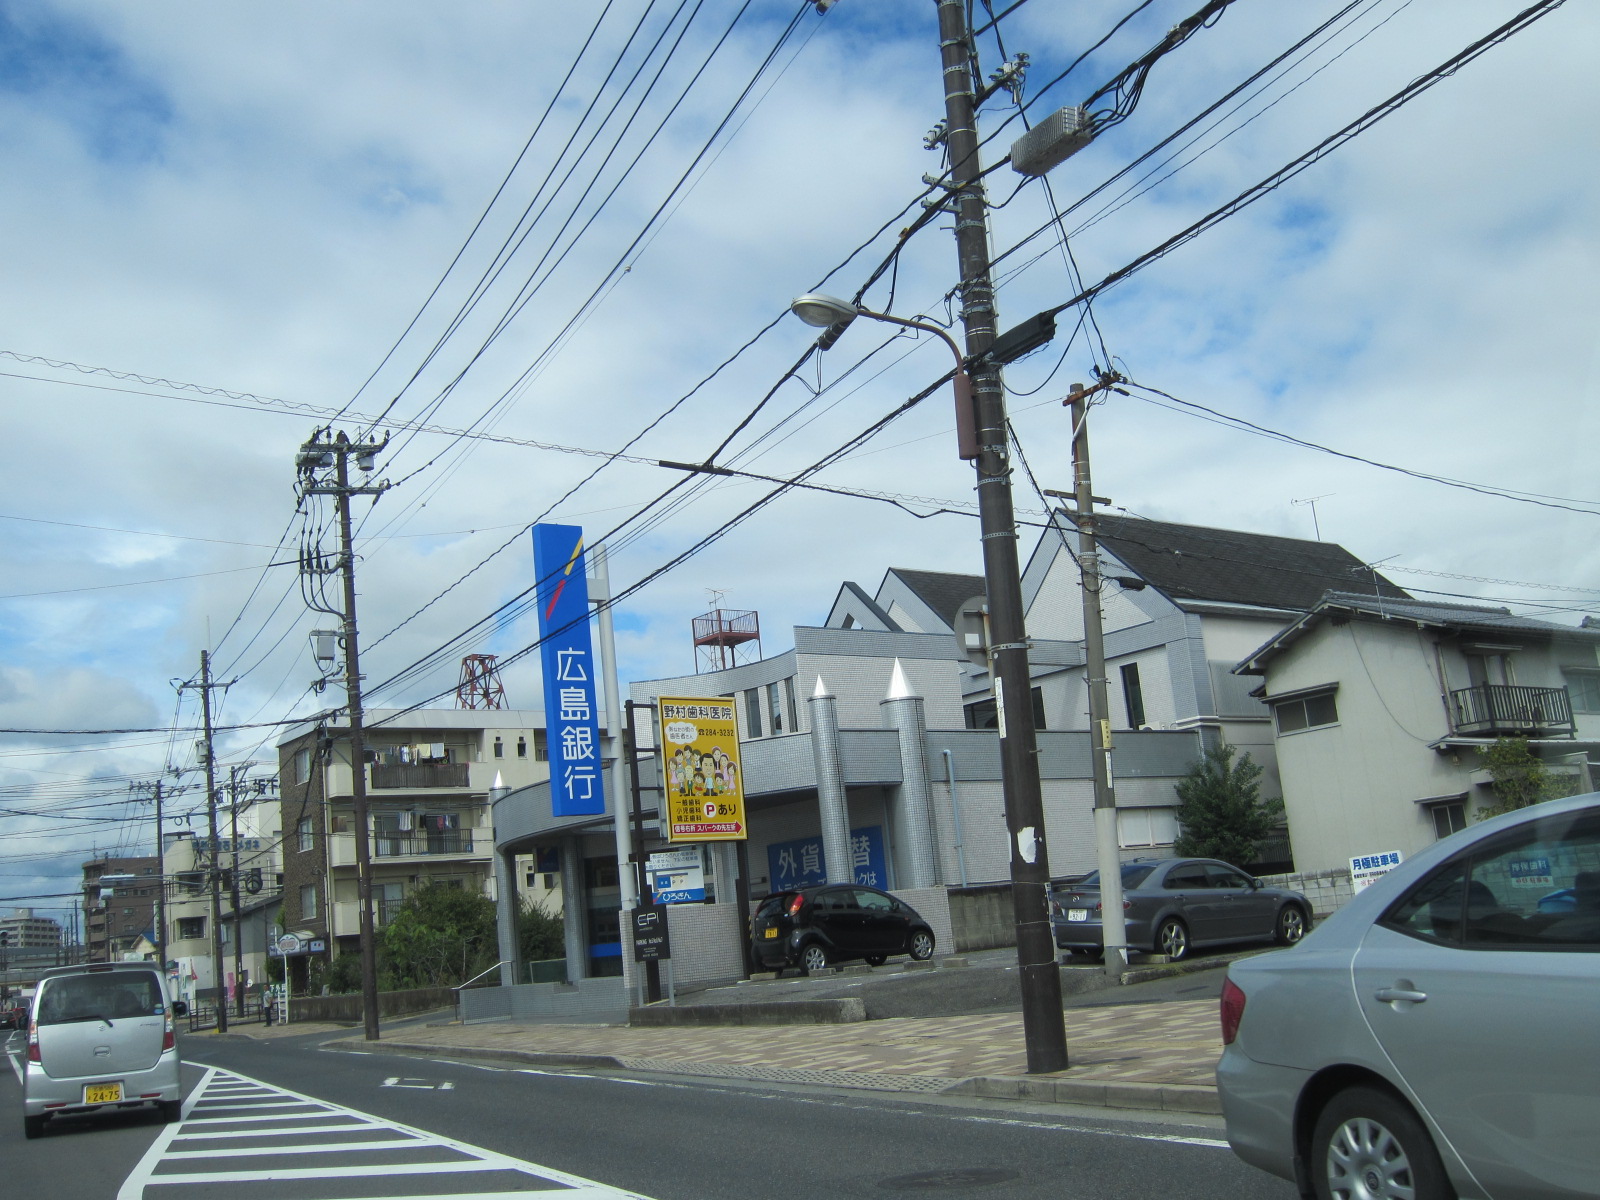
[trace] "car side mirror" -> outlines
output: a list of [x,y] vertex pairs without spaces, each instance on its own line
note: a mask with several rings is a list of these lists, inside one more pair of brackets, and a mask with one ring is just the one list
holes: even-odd
[[1253,890],[1259,890],[1264,886],[1260,880],[1253,877],[1249,877],[1249,887]]
[[172,1003],[173,1016],[180,1017],[188,1016],[189,1009],[187,1003],[181,1000],[177,1000]]

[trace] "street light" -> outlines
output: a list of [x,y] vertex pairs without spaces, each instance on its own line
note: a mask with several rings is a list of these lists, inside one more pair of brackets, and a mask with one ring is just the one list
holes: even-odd
[[790,310],[806,324],[826,330],[816,343],[820,350],[827,351],[858,316],[934,334],[948,345],[954,355],[956,365],[953,380],[957,436],[960,457],[965,460],[976,459],[979,455],[972,384],[962,352],[948,332],[934,324],[875,312],[848,301],[818,293],[808,293],[791,301]]

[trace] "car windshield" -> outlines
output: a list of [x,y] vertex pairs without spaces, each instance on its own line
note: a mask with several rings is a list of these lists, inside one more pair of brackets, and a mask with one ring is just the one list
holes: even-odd
[[165,1010],[156,975],[145,972],[120,973],[105,973],[68,976],[48,981],[40,1004],[37,1019],[40,1025],[62,1024],[80,1021],[117,1019],[159,1014]]
[[794,894],[786,892],[772,894],[762,901],[757,911],[757,916],[765,918],[777,915],[785,908]]
[[[1127,863],[1122,865],[1122,885],[1125,890],[1141,885],[1154,869],[1154,864],[1138,863]],[[1092,887],[1098,888],[1100,881],[1100,872],[1096,869],[1073,886]]]

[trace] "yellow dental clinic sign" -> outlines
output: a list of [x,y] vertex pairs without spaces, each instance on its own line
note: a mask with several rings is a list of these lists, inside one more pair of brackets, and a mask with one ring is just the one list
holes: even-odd
[[747,834],[734,702],[726,698],[660,697],[658,701],[662,742],[662,773],[667,801],[669,842],[696,842],[745,839]]

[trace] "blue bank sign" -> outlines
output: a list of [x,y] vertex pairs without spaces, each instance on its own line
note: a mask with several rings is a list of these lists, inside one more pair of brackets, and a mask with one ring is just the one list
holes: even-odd
[[[768,846],[770,891],[775,892],[823,884],[829,880],[822,837],[816,836]],[[887,888],[886,854],[882,826],[851,829],[849,837],[853,883],[881,888]]]
[[599,815],[605,811],[595,685],[597,672],[589,628],[589,606],[581,527],[545,524],[533,527],[533,539],[552,806],[553,816]]

